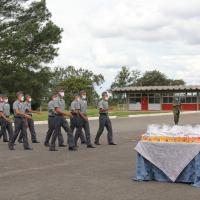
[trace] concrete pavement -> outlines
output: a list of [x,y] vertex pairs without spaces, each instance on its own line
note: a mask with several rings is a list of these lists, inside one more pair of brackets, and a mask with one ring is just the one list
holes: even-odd
[[[59,152],[49,152],[48,149],[41,144],[33,144],[34,151],[24,151],[21,144],[17,144],[16,151],[9,151],[5,143],[0,142],[0,200],[71,200],[140,200],[189,200],[198,200],[200,195],[200,189],[194,188],[188,185],[182,184],[178,184],[151,182],[133,182],[130,178],[134,175],[136,154],[134,148],[142,133],[144,133],[148,124],[157,123],[173,124],[172,116],[157,116],[155,117],[131,118],[113,119],[114,136],[115,140],[118,144],[117,146],[108,146],[106,140],[106,132],[102,136],[101,145],[94,149],[88,149],[83,145],[79,145],[79,150],[76,152],[68,152],[66,148],[59,148]],[[189,114],[187,115],[181,115],[180,124],[195,124],[200,123],[200,114]],[[47,127],[46,125],[38,125],[36,128],[40,141],[43,142]],[[91,126],[92,138],[93,140],[98,127],[98,121],[90,121]],[[66,141],[65,133],[64,137]]]

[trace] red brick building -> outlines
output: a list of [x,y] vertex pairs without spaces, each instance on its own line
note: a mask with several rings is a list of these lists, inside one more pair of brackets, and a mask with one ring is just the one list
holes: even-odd
[[126,102],[129,110],[137,111],[138,110],[152,111],[161,110],[172,110],[172,107],[174,98],[178,97],[182,105],[182,110],[189,111],[193,111],[200,110],[200,99],[199,95],[200,91],[200,85],[195,85],[191,86],[151,86],[131,87],[117,88],[113,89],[113,92],[116,93],[124,94],[126,97]]

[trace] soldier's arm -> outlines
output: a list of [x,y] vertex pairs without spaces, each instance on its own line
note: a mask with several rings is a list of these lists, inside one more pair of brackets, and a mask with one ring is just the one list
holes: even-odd
[[73,117],[73,116],[70,112],[66,112],[65,111],[64,116]]
[[40,112],[32,110],[33,109],[27,109],[29,112],[37,114],[42,114]]
[[98,106],[99,108],[99,112],[101,112],[99,113],[104,112],[109,110],[103,108],[103,106],[101,102],[99,102]]
[[80,114],[80,109],[72,109],[71,112],[75,114]]
[[64,116],[67,116],[72,117],[72,114],[69,112],[61,112],[63,111],[59,108],[61,107],[56,107],[55,110],[56,112]]
[[16,114],[26,118],[31,119],[31,116],[28,115],[24,113],[20,112],[18,108],[15,109]]
[[86,121],[88,121],[88,117],[84,115],[85,114],[81,112],[79,113],[82,118]]
[[99,108],[100,112],[104,112],[110,110],[108,109]]
[[30,109],[29,112],[37,114],[41,114],[41,112],[37,111],[32,111],[34,110]]
[[75,106],[72,102],[71,105],[71,113],[76,114],[79,112],[75,107]]
[[4,118],[6,121],[11,121],[7,118],[6,117],[2,111],[0,111],[0,117]]
[[66,113],[62,112],[61,108],[60,110],[60,107],[55,107],[55,112],[63,115]]

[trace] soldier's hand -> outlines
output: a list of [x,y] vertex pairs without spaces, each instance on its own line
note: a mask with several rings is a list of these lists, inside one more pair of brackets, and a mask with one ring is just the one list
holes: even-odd
[[32,117],[28,115],[26,115],[24,116],[28,119],[32,119]]
[[66,116],[73,117],[71,113],[67,112],[64,114]]
[[87,116],[84,117],[85,121],[89,121],[89,120]]
[[10,123],[14,122],[12,120],[7,118],[7,122]]

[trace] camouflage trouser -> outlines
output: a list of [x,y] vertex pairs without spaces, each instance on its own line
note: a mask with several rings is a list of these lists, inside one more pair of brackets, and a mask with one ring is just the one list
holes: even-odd
[[179,121],[180,114],[180,110],[179,112],[174,112],[174,121],[175,125],[178,125]]

